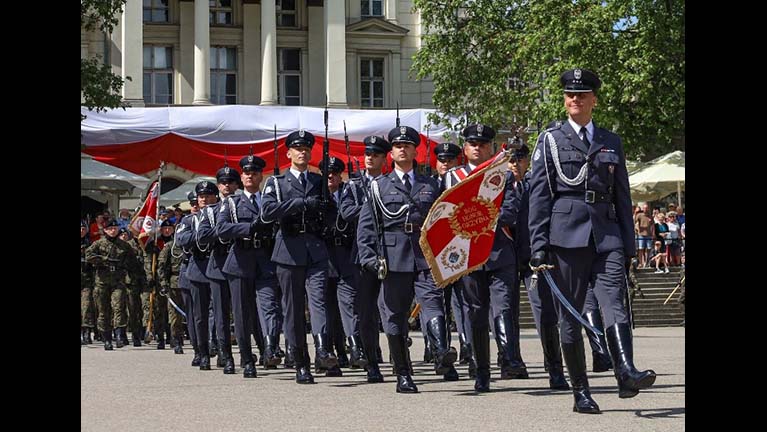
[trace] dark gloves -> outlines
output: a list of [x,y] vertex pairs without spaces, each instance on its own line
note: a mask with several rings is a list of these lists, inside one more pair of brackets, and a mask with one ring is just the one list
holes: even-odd
[[304,204],[306,209],[309,210],[316,210],[320,206],[321,200],[319,197],[315,196],[311,196],[304,198]]
[[378,264],[376,260],[371,260],[364,264],[363,267],[364,270],[373,273],[377,273],[378,271]]
[[251,223],[249,230],[249,234],[251,238],[252,238],[257,230],[257,228],[260,223],[260,222],[259,218],[255,218]]
[[530,260],[530,266],[533,267],[539,267],[539,266],[544,264],[548,264],[547,260],[546,253],[545,251],[538,251],[534,253],[533,254]]

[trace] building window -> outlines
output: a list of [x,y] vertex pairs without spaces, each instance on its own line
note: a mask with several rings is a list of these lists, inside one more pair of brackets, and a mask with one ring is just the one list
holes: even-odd
[[209,0],[209,21],[211,25],[233,25],[233,15],[232,0]]
[[383,16],[383,0],[361,0],[361,17],[378,17]]
[[143,0],[143,22],[161,22],[165,23],[169,22],[169,0]]
[[296,0],[276,0],[276,12],[277,16],[276,25],[279,27],[297,27]]
[[384,63],[383,59],[362,59],[360,67],[361,97],[360,103],[361,107],[384,107]]
[[145,104],[169,104],[173,103],[173,76],[172,47],[162,46],[144,45],[143,50],[143,95]]
[[211,63],[211,87],[210,91],[211,97],[211,102],[215,104],[237,104],[237,71],[236,48],[232,47],[211,47],[211,55],[210,59]]
[[301,61],[300,49],[286,49],[278,49],[279,62],[278,79],[279,83],[278,88],[278,95],[279,103],[283,105],[293,106],[297,106],[301,105]]

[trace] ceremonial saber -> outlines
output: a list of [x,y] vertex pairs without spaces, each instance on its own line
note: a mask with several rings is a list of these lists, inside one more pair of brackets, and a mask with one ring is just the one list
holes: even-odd
[[567,300],[557,286],[554,281],[548,270],[549,269],[545,269],[540,270],[548,283],[552,292],[558,300],[565,308],[569,312],[585,327],[601,337],[604,333],[596,329],[586,320],[580,314]]
[[169,295],[160,293],[165,296],[166,296],[168,301],[169,301],[176,311],[180,313],[186,320],[187,316],[183,310],[175,303]]

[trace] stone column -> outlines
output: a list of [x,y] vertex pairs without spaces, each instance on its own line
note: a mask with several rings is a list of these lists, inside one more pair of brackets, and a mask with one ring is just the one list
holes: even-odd
[[261,17],[260,15],[261,5],[252,0],[245,0],[243,3],[243,44],[242,51],[243,55],[239,57],[239,63],[243,72],[243,79],[239,80],[242,84],[239,99],[241,104],[258,105],[261,99],[260,89],[261,79],[261,43],[260,39],[261,25]]
[[176,99],[178,103],[187,105],[192,104],[194,97],[194,17],[194,1],[179,1],[179,42],[178,59],[179,95]]
[[346,87],[346,51],[345,28],[345,7],[344,0],[325,0],[325,38],[326,90],[328,105],[330,107],[347,108]]
[[269,0],[262,0],[261,5],[261,45],[262,63],[261,86],[261,105],[278,105],[277,88],[277,56],[276,39],[277,35],[276,24],[276,6],[275,1]]
[[[122,25],[121,29],[123,46],[121,51],[122,77],[125,80],[122,91],[122,97],[124,102],[134,107],[141,107],[145,106],[143,98],[143,16],[142,0],[128,0],[124,7],[122,18]],[[124,78],[127,77],[131,77],[130,81]]]
[[325,57],[324,34],[325,30],[322,3],[317,6],[309,5],[308,9],[308,66],[306,72],[309,79],[309,95],[308,102],[304,105],[315,106],[324,106],[326,94],[325,81]]
[[194,98],[192,103],[195,105],[210,105],[210,49],[209,14],[209,0],[195,0],[194,9]]

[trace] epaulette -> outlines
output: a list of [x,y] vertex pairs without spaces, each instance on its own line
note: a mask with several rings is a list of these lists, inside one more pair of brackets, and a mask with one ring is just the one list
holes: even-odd
[[546,126],[546,131],[552,131],[558,129],[560,129],[564,122],[560,120],[557,120],[550,123]]
[[462,165],[459,165],[449,169],[446,173],[447,174],[451,173],[463,167]]

